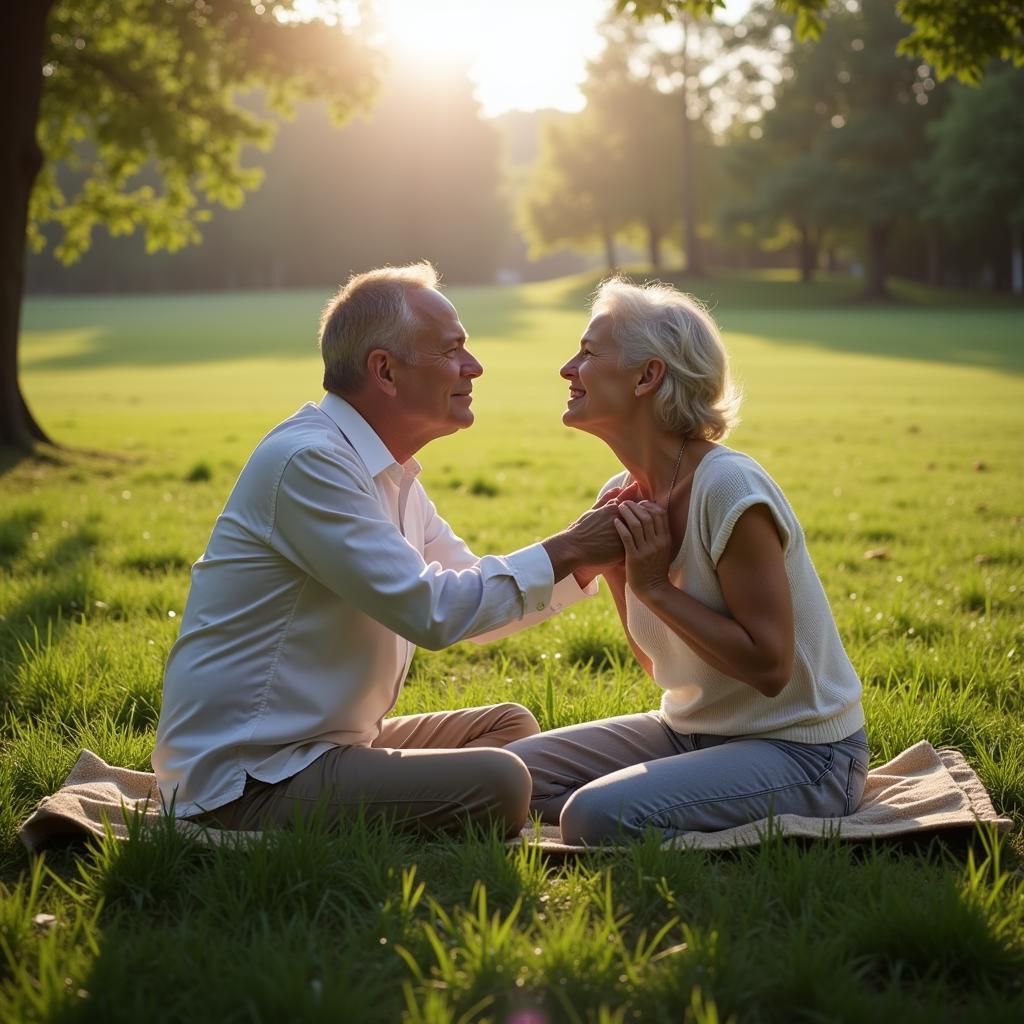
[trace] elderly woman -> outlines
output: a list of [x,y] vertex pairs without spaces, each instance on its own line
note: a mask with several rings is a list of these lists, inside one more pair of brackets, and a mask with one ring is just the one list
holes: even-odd
[[727,357],[714,321],[693,299],[662,283],[638,287],[613,279],[599,288],[579,351],[560,371],[570,386],[563,422],[605,440],[625,469],[603,487],[598,503],[618,501],[625,564],[601,567],[633,650],[644,669],[664,691],[660,709],[563,728],[512,743],[508,748],[524,760],[534,779],[532,808],[547,823],[559,823],[568,843],[598,844],[655,830],[665,837],[691,830],[712,831],[783,813],[828,817],[850,814],[862,797],[868,759],[859,678],[842,646],[827,600],[808,553],[801,527],[780,488],[756,461],[719,443],[736,421],[740,397],[730,381]]

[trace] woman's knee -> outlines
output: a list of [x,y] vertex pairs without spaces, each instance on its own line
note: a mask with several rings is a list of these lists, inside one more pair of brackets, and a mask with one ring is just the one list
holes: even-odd
[[595,789],[585,786],[574,793],[563,807],[559,821],[563,842],[572,845],[596,846],[625,840],[639,832],[631,825],[627,809],[619,808],[609,796]]

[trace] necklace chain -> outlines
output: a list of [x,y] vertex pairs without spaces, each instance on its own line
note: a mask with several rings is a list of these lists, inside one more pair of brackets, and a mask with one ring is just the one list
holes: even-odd
[[677,456],[671,480],[666,497],[665,507],[666,515],[668,515],[670,508],[672,494],[676,483],[683,456],[686,446],[687,439],[684,437]]

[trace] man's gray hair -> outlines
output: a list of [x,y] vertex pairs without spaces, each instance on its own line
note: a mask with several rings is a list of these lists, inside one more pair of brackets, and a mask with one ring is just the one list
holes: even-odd
[[367,373],[367,356],[375,349],[384,349],[402,359],[413,362],[415,355],[415,341],[420,324],[407,299],[409,290],[436,288],[439,275],[430,263],[426,261],[401,267],[388,266],[352,276],[323,309],[320,320],[319,343],[324,365],[324,389],[342,395],[355,393],[365,381]]
[[654,412],[662,428],[680,436],[720,440],[738,423],[742,394],[731,378],[728,357],[715,322],[700,301],[658,281],[639,286],[618,277],[601,283],[592,301],[591,316],[608,315],[612,322],[612,336],[619,346],[621,366],[636,367],[653,357],[665,362],[665,374],[654,400]]

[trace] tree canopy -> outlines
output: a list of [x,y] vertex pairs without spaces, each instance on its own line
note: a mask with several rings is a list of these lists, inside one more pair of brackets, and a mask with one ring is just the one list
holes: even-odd
[[[237,207],[262,178],[259,169],[242,166],[245,145],[270,146],[275,122],[240,104],[239,97],[259,87],[273,110],[290,115],[298,99],[327,96],[339,122],[370,99],[378,72],[378,56],[353,35],[319,21],[290,21],[285,17],[295,0],[267,7],[245,0],[62,0],[52,8],[43,58],[44,89],[37,133],[45,159],[30,206],[30,244],[41,245],[40,226],[55,221],[61,228],[58,257],[71,261],[87,249],[94,226],[104,223],[114,235],[142,229],[149,250],[176,249],[200,239],[199,225],[209,217],[209,204]],[[67,196],[58,185],[56,169],[61,161],[81,173],[76,194]],[[137,181],[145,172],[156,184]]]
[[[242,164],[243,148],[250,144],[269,145],[274,124],[239,105],[239,96],[261,86],[271,107],[288,113],[299,98],[326,96],[338,119],[367,104],[376,84],[379,55],[342,22],[346,5],[336,0],[321,3],[322,20],[304,21],[296,17],[296,0],[35,0],[11,6],[0,41],[0,90],[17,100],[0,107],[0,126],[5,142],[0,157],[0,323],[0,443],[25,447],[46,437],[27,408],[18,383],[17,353],[26,238],[37,247],[42,243],[41,224],[58,225],[60,257],[72,260],[88,247],[94,227],[103,222],[115,234],[143,230],[149,250],[175,249],[195,240],[212,204],[235,205],[259,182],[259,172]],[[78,170],[78,191],[66,196],[55,173],[59,161]]]
[[[977,83],[993,59],[1024,63],[1024,7],[1019,0],[926,0],[887,0],[910,31],[898,39],[897,50],[900,54],[921,57],[934,66],[941,79],[953,75],[966,82]],[[800,38],[818,38],[834,14],[848,9],[847,5],[830,0],[773,0],[780,13],[795,17],[797,33]],[[654,15],[670,18],[686,13],[707,17],[725,6],[724,0],[616,0],[618,9],[629,11],[642,18]]]

